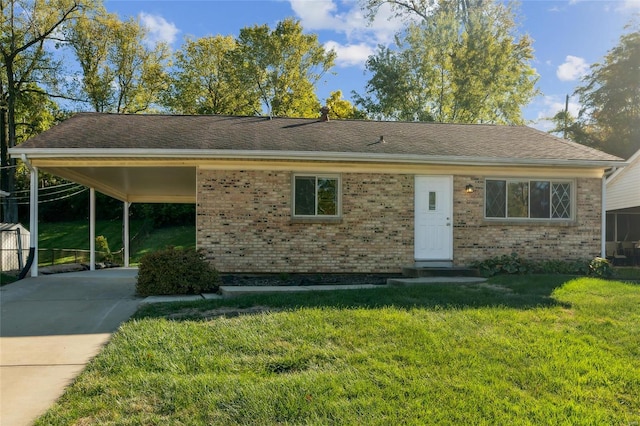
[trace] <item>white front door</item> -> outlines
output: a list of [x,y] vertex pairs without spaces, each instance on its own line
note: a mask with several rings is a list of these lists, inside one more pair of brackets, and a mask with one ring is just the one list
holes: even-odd
[[453,209],[452,196],[453,176],[415,176],[415,239],[414,244],[416,261],[425,260],[453,260],[453,254],[452,209]]

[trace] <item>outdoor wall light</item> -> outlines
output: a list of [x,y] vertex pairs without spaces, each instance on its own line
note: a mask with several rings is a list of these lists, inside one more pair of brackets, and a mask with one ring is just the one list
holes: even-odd
[[472,193],[474,192],[474,188],[472,184],[468,184],[467,186],[466,184],[465,191],[467,193]]

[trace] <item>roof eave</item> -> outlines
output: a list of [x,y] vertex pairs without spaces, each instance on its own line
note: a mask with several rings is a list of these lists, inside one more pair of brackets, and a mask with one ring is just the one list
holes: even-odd
[[554,159],[508,158],[461,156],[450,156],[403,154],[301,151],[247,150],[160,149],[122,149],[30,148],[13,147],[9,151],[12,158],[20,158],[23,154],[32,159],[43,158],[89,158],[93,159],[102,158],[131,158],[162,159],[173,158],[205,159],[280,160],[317,161],[338,161],[402,163],[487,166],[498,165],[560,166],[605,168],[626,166],[628,163],[622,160]]

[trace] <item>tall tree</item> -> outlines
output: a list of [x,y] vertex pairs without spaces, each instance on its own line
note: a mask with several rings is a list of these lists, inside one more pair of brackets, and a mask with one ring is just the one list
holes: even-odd
[[234,64],[240,72],[241,80],[258,91],[261,103],[266,107],[270,115],[297,117],[318,117],[320,106],[315,90],[315,86],[326,72],[333,66],[336,55],[334,51],[327,52],[319,42],[315,34],[303,34],[303,28],[297,20],[286,19],[278,23],[273,31],[266,25],[241,28],[238,40],[238,46],[234,52]]
[[136,20],[131,18],[123,22],[114,14],[109,14],[102,10],[96,14],[83,16],[70,29],[68,37],[70,45],[82,69],[81,93],[77,97],[84,97],[96,112],[137,113],[150,110],[158,103],[161,95],[166,88],[166,74],[165,69],[169,56],[168,46],[162,43],[150,47],[145,41],[146,29]]
[[236,40],[230,36],[217,35],[195,39],[187,39],[180,50],[175,53],[174,70],[171,75],[171,82],[170,87],[166,94],[164,103],[175,112],[186,114],[213,114],[246,115],[257,114],[260,110],[260,98],[256,87],[241,80],[232,60],[232,55],[237,45]]
[[[16,114],[18,101],[22,93],[28,91],[41,91],[44,82],[55,75],[56,64],[52,57],[45,49],[45,43],[56,38],[58,30],[76,17],[83,6],[80,0],[0,0],[0,55],[2,59],[0,66],[0,143],[1,190],[13,192],[15,181],[14,171],[15,161],[9,158],[7,150],[17,144],[16,128]],[[11,197],[2,198],[3,221],[17,222],[17,206]]]
[[365,10],[367,16],[371,21],[375,18],[381,6],[385,5],[389,5],[396,18],[405,19],[417,18],[423,20],[428,20],[439,7],[445,8],[449,11],[453,12],[464,22],[468,21],[471,14],[471,10],[482,5],[485,0],[459,0],[444,2],[440,2],[436,0],[360,0],[361,7]]
[[550,118],[549,119],[555,126],[548,132],[555,134],[560,137],[595,148],[598,148],[600,141],[597,134],[594,131],[594,126],[584,124],[579,121],[569,111],[560,111]]
[[640,29],[639,24],[627,26],[628,32],[622,35],[617,46],[610,50],[604,58],[603,63],[596,63],[591,66],[589,74],[583,78],[583,85],[576,90],[582,105],[578,120],[582,125],[592,127],[597,136],[593,141],[597,147],[607,152],[626,158],[630,157],[634,152],[640,149]]
[[330,93],[330,95],[325,104],[329,109],[329,118],[334,119],[362,119],[366,118],[365,114],[359,110],[349,101],[342,98],[342,91],[338,90]]
[[538,77],[529,62],[533,59],[532,41],[526,36],[516,37],[515,13],[511,6],[489,1],[478,2],[466,9],[462,20],[455,0],[442,0],[427,18],[418,23],[410,23],[404,32],[396,36],[397,49],[380,47],[377,53],[369,58],[366,66],[373,76],[367,83],[365,96],[356,96],[356,103],[377,118],[445,122],[519,124],[523,122],[521,109],[538,93],[534,87]]

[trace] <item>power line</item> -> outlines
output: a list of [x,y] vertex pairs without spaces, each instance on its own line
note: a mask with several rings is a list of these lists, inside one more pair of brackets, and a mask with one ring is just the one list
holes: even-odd
[[[53,189],[65,186],[70,186],[74,185],[81,186],[81,185],[74,182],[70,182],[68,183],[60,184],[51,186],[47,186],[39,187],[38,189],[39,193],[46,190]],[[30,192],[30,189],[27,189],[23,190],[13,191],[14,194],[22,193],[26,193]]]
[[[38,199],[38,204],[47,203],[61,200],[73,197],[74,196],[86,191],[88,188],[85,187],[74,193],[64,196],[52,199],[42,200]],[[30,204],[30,202],[17,202],[18,205],[26,205]]]

